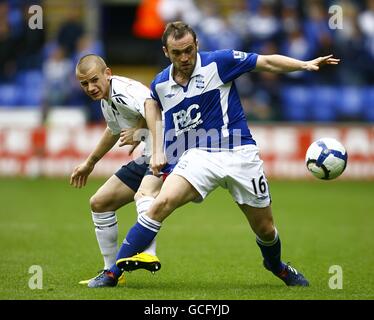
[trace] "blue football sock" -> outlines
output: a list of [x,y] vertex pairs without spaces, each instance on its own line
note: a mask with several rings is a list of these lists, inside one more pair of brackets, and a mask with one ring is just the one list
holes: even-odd
[[263,257],[267,265],[273,273],[277,274],[281,273],[284,269],[284,265],[281,260],[281,242],[277,232],[277,230],[273,241],[271,241],[267,242],[262,240],[257,237],[256,241],[258,245],[259,246]]
[[151,219],[145,215],[138,215],[138,221],[129,231],[118,252],[116,259],[117,260],[124,258],[130,257],[137,254],[142,252],[152,241],[158,232],[161,226],[160,222]]

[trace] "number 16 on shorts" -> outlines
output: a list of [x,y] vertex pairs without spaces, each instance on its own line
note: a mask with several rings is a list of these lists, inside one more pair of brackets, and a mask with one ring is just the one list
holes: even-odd
[[267,183],[265,178],[262,174],[259,179],[254,178],[251,180],[253,189],[255,195],[261,194],[265,194],[267,190]]

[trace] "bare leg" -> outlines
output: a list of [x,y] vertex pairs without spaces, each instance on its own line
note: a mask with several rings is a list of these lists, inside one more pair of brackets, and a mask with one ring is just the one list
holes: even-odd
[[199,194],[195,189],[187,180],[182,177],[175,174],[171,174],[164,183],[159,194],[146,214],[138,216],[138,221],[129,231],[117,255],[117,266],[123,269],[126,264],[126,258],[132,257],[133,255],[143,251],[152,241],[156,236],[161,226],[161,222],[177,208],[188,202],[193,200],[200,196]]
[[136,201],[145,196],[156,198],[159,193],[163,183],[162,178],[151,175],[146,175],[142,180],[141,184],[134,198],[135,200]]
[[257,208],[244,204],[237,204],[241,210],[245,215],[252,229],[259,239],[266,241],[270,241],[274,239],[275,234],[275,230],[273,218],[272,213],[271,206],[263,208]]
[[159,194],[155,200],[152,206],[149,210],[147,214],[150,218],[155,220],[161,222],[177,208],[185,204],[198,198],[200,195],[194,187],[184,178],[176,174],[171,174],[165,181],[163,185]]
[[278,274],[282,272],[284,268],[284,265],[281,260],[281,245],[279,237],[276,230],[274,226],[271,208],[270,206],[263,208],[258,208],[252,207],[248,205],[239,205],[240,208],[245,215],[252,229],[255,233],[257,237],[256,242],[260,249],[265,263],[273,273]]
[[91,197],[90,201],[91,211],[98,213],[110,211],[114,211],[129,203],[133,201],[135,193],[132,189],[123,183],[117,176],[113,175],[98,189],[94,196]]

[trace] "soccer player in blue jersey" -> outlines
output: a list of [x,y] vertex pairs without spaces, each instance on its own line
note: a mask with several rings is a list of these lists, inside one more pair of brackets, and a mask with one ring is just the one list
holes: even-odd
[[[167,176],[158,195],[146,215],[139,215],[137,223],[130,229],[117,255],[117,266],[122,269],[126,266],[130,257],[141,251],[154,239],[161,227],[162,222],[177,208],[191,201],[200,201],[218,186],[227,188],[235,201],[248,220],[250,226],[256,235],[257,242],[262,254],[264,267],[282,280],[289,286],[309,286],[308,282],[303,275],[281,260],[281,241],[273,220],[270,196],[266,177],[263,170],[263,163],[259,156],[259,150],[249,130],[236,88],[234,80],[245,72],[256,71],[281,72],[303,71],[316,71],[325,64],[336,65],[340,61],[330,56],[320,57],[310,61],[302,61],[279,55],[261,55],[230,50],[222,50],[211,52],[198,52],[198,43],[194,30],[182,22],[174,22],[167,25],[162,38],[164,52],[172,64],[156,76],[151,86],[151,100],[146,101],[146,120],[153,137],[153,146],[151,164],[153,174]],[[165,125],[164,133],[159,129],[162,117],[160,110],[162,110]]]

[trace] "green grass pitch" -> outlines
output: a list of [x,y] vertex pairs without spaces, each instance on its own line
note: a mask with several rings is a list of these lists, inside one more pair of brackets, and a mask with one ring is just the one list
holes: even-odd
[[[88,202],[89,198],[104,180],[90,179],[88,185],[80,190],[70,187],[67,179],[24,179],[0,178],[1,205],[0,210],[0,300],[35,299],[112,299],[135,300],[166,299],[235,300],[270,299],[357,299],[370,300],[374,298],[374,186],[374,182],[332,181],[270,181],[275,221],[282,240],[283,261],[289,261],[307,277],[312,285],[308,288],[289,288],[262,267],[260,252],[244,216],[233,202],[227,191],[219,188],[209,196],[203,204],[191,204],[179,209],[166,220],[158,236],[158,255],[162,263],[162,269],[154,275],[142,270],[126,274],[127,283],[125,287],[90,289],[77,284],[80,280],[92,277],[102,266],[102,261],[95,238]],[[135,206],[131,204],[118,211],[120,243],[136,218]],[[29,281],[33,274],[29,273],[29,268],[34,265],[41,266],[43,273],[42,289],[29,289]],[[329,268],[335,265],[342,267],[342,289],[330,289],[329,279],[337,274],[329,272]]]

